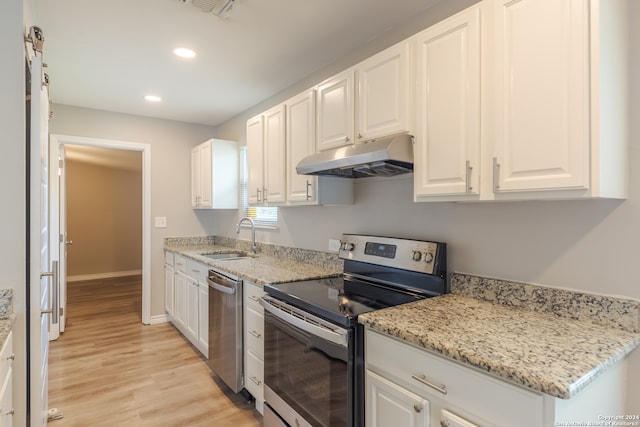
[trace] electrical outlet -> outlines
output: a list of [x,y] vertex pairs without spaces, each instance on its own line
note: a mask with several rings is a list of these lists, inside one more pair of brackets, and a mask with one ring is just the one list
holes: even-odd
[[158,228],[166,228],[167,226],[167,218],[165,217],[155,217],[155,227]]
[[338,252],[340,248],[340,241],[336,239],[329,239],[329,251],[336,252]]

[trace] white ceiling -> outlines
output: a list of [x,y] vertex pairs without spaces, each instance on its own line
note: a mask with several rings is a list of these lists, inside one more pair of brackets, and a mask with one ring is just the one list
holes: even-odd
[[[34,0],[37,25],[42,28],[45,37],[44,56],[51,83],[51,99],[57,103],[215,126],[251,107],[340,58],[355,48],[402,24],[439,0],[237,0],[229,17],[225,20],[175,0]],[[190,47],[198,53],[194,60],[180,59],[171,53],[175,47]],[[163,97],[162,103],[150,104],[142,99],[149,92]]]

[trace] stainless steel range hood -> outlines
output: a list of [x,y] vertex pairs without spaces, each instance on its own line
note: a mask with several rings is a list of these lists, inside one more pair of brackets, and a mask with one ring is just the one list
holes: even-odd
[[350,146],[325,151],[311,155],[301,160],[296,167],[297,174],[306,175],[335,176],[350,178],[356,178],[376,176],[390,176],[413,172],[413,136],[406,134],[400,134]]

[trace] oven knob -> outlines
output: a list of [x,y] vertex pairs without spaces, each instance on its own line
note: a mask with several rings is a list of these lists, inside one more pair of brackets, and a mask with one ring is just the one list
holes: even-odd
[[432,262],[434,258],[432,253],[430,252],[425,252],[424,257],[424,262],[426,263],[430,263]]
[[420,261],[422,258],[422,253],[419,251],[412,251],[412,257],[413,261]]
[[343,250],[347,251],[351,251],[353,250],[355,246],[353,243],[347,242],[343,242],[342,247]]

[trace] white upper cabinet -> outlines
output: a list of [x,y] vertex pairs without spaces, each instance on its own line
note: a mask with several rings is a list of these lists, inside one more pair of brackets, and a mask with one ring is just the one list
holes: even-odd
[[248,199],[250,205],[281,205],[286,201],[285,145],[285,105],[281,104],[247,121],[247,157],[248,179]]
[[316,150],[320,151],[350,145],[354,143],[355,118],[354,114],[354,89],[355,73],[353,68],[329,79],[317,87],[317,131]]
[[495,192],[501,192],[555,189],[587,189],[589,185],[589,19],[588,1],[524,0],[517,2],[501,0],[495,2],[495,117],[496,122],[495,135]]
[[476,196],[480,193],[480,122],[481,118],[480,103],[480,23],[481,7],[474,6],[421,32],[415,37],[416,51],[416,137],[414,165],[414,188],[416,201],[420,201],[425,196],[451,195]]
[[417,36],[417,91],[416,156],[414,168],[414,197],[416,201],[461,200],[514,200],[592,198],[596,197],[625,198],[627,194],[628,85],[626,57],[627,33],[626,2],[598,0],[486,0],[435,25]]
[[247,180],[248,202],[250,205],[263,204],[264,178],[264,159],[263,138],[264,120],[262,115],[258,115],[248,120],[246,127],[247,161],[247,167],[248,175]]
[[315,90],[311,89],[298,95],[286,102],[287,129],[286,133],[287,179],[287,198],[290,203],[314,203],[316,199],[317,177],[306,175],[297,175],[296,167],[300,160],[307,156],[315,153]]
[[296,96],[285,102],[286,108],[286,139],[287,205],[296,205],[339,204],[351,204],[353,200],[353,180],[320,176],[298,175],[296,169],[297,164],[305,157],[315,153],[316,148],[315,139],[315,118],[315,90],[311,89]]
[[238,170],[238,147],[236,142],[216,139],[211,139],[193,148],[191,154],[191,175],[192,207],[199,209],[236,209],[238,205],[238,183],[239,179]]
[[264,202],[271,205],[283,204],[286,200],[286,196],[285,141],[285,105],[281,104],[263,113],[264,119],[264,175],[265,189],[263,194]]
[[357,141],[364,141],[379,137],[398,133],[411,131],[411,44],[407,41],[403,41],[367,59],[356,66],[358,91],[356,108],[358,112],[357,130],[358,128]]

